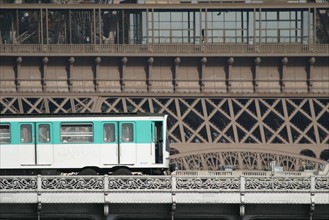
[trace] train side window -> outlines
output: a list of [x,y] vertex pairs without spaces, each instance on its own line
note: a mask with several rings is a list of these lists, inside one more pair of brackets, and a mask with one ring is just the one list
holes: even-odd
[[104,124],[103,128],[104,138],[104,142],[114,142],[115,140],[115,125],[112,123],[108,123],[110,124]]
[[9,144],[10,142],[10,126],[8,125],[0,125],[0,144]]
[[134,128],[132,123],[123,123],[122,126],[122,142],[133,142],[134,140],[134,130],[133,130]]
[[61,127],[61,142],[64,143],[72,142],[75,143],[92,143],[93,141],[93,129],[92,124],[62,124]]
[[39,142],[42,143],[50,143],[50,125],[46,124],[40,124],[38,128],[38,134]]
[[20,135],[21,143],[31,143],[32,141],[32,126],[29,124],[23,124],[22,126],[21,124],[20,131]]

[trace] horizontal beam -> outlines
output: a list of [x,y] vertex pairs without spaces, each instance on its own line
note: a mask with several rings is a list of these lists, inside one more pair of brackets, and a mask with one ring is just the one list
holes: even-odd
[[1,4],[1,9],[52,9],[65,10],[70,9],[77,10],[86,9],[84,10],[100,9],[142,9],[162,9],[179,10],[192,9],[196,10],[205,9],[218,9],[233,10],[231,9],[240,10],[269,9],[308,9],[325,9],[329,7],[327,3],[318,3],[314,4],[310,3],[281,3],[275,2],[273,3],[254,3],[256,4],[239,3],[241,4],[233,3],[218,4],[212,3],[188,4]]
[[186,44],[156,44],[134,45],[129,45],[123,44],[119,45],[115,44],[87,44],[8,44],[0,45],[0,52],[1,56],[22,56],[26,55],[31,56],[84,56],[88,57],[93,56],[106,56],[115,57],[132,56],[136,57],[153,56],[159,57],[163,56],[202,57],[202,56],[213,57],[244,56],[242,57],[279,57],[286,56],[303,57],[307,56],[320,57],[327,57],[329,53],[329,44],[304,45],[270,44],[256,44],[252,45],[244,44],[206,44],[202,45]]

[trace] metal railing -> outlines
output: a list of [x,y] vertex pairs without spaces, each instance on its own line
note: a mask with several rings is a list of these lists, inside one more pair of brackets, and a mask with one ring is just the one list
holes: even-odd
[[312,176],[290,175],[275,175],[269,176],[264,174],[260,175],[254,172],[245,172],[246,175],[236,176],[224,171],[220,176],[218,171],[216,175],[182,175],[160,176],[110,176],[106,175],[102,176],[10,176],[4,176],[0,177],[0,193],[9,192],[36,192],[40,193],[45,192],[90,191],[96,192],[113,191],[117,192],[122,191],[138,192],[145,191],[169,192],[178,191],[191,191],[195,192],[200,191],[242,191],[258,191],[260,190],[273,192],[278,191],[309,192],[310,191],[329,192],[329,176]]
[[267,44],[257,44],[253,45],[243,44],[206,44],[202,45],[186,44],[149,44],[145,45],[137,44],[139,45],[117,44],[105,44],[101,45],[97,44],[0,44],[0,53],[2,56],[11,55],[22,55],[26,54],[33,55],[73,55],[80,56],[93,54],[106,55],[118,55],[129,54],[138,56],[140,55],[167,54],[171,55],[176,54],[193,54],[200,55],[204,54],[209,55],[224,56],[237,54],[270,55],[285,55],[289,54],[308,55],[315,55],[320,54],[329,55],[329,44],[301,45]]

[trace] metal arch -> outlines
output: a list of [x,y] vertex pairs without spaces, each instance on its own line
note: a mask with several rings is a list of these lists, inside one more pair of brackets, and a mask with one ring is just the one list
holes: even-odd
[[282,166],[285,171],[297,171],[304,170],[306,165],[313,164],[316,169],[326,164],[326,162],[322,160],[305,156],[272,150],[250,149],[241,149],[223,148],[223,149],[203,151],[198,151],[173,155],[170,158],[172,163],[180,170],[221,170],[225,166],[231,166],[243,170],[271,170],[270,163],[272,161],[276,161],[276,164]]

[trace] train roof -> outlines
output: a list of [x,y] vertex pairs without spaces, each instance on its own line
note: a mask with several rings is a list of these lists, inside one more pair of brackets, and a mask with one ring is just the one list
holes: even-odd
[[166,114],[154,113],[148,113],[135,112],[131,113],[56,113],[52,114],[46,113],[38,114],[32,113],[34,114],[1,114],[0,118],[44,118],[53,117],[57,118],[70,117],[164,117],[165,115]]

